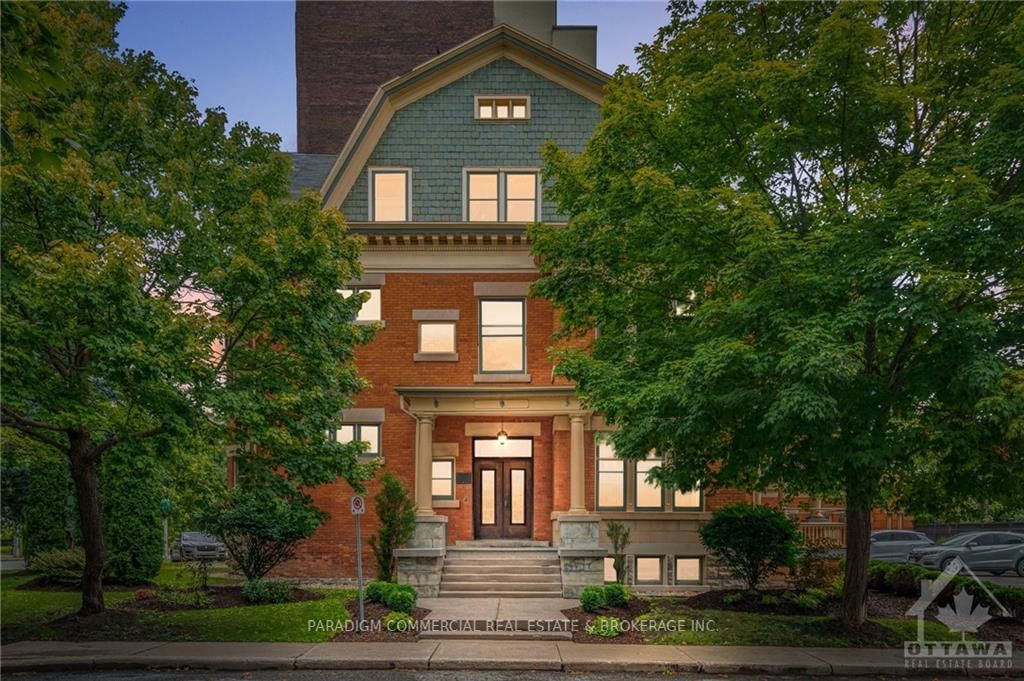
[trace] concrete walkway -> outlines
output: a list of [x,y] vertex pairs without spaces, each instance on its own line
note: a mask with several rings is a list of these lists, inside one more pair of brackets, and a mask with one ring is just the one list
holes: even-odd
[[20,642],[2,647],[2,672],[167,668],[187,668],[227,670],[292,669],[352,669],[553,670],[576,672],[645,672],[682,671],[714,674],[741,673],[817,676],[944,674],[1021,678],[1024,673],[1024,654],[1016,650],[1011,668],[957,668],[946,670],[908,668],[900,650],[717,646],[666,646],[611,644],[580,644],[562,641],[512,641],[423,640],[406,643],[317,643],[123,642]]

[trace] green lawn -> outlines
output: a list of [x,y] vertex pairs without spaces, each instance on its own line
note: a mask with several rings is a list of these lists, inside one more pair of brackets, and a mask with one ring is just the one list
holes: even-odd
[[[219,641],[328,641],[336,632],[309,628],[309,620],[348,621],[349,615],[344,604],[354,596],[351,589],[323,589],[318,591],[326,596],[321,600],[275,605],[169,612],[119,609],[118,605],[132,598],[131,591],[107,591],[105,595],[109,615],[100,622],[92,622],[77,637],[99,640],[196,640]],[[4,576],[0,582],[0,609],[4,642],[29,639],[63,639],[67,634],[51,624],[55,619],[75,613],[80,604],[80,594],[73,592],[25,591],[14,588],[30,580],[27,576]],[[156,581],[174,586],[180,571],[176,565],[163,569]],[[229,581],[225,576],[216,579]]]
[[[158,586],[171,587],[186,587],[193,583],[194,577],[187,563],[164,562],[154,581]],[[210,585],[234,584],[240,584],[243,580],[241,576],[231,575],[223,564],[211,566],[209,573],[209,581]]]
[[[851,640],[835,616],[787,616],[720,610],[694,609],[668,601],[654,600],[652,610],[639,618],[656,622],[664,627],[670,623],[682,623],[678,631],[652,630],[648,643],[683,645],[742,645],[828,647],[870,646],[875,647],[901,647],[904,641],[916,639],[916,620],[873,618],[869,620],[880,627],[878,636],[871,636],[869,640]],[[961,640],[939,623],[930,621],[925,623],[927,640]],[[693,621],[714,621],[707,632],[692,626]]]

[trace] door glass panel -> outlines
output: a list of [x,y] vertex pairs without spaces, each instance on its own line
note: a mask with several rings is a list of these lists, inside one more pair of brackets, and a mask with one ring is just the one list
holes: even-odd
[[481,524],[486,525],[495,525],[495,502],[496,498],[495,481],[495,471],[492,469],[485,469],[481,471]]
[[532,438],[509,438],[503,445],[496,439],[480,439],[474,440],[474,457],[479,458],[532,458]]
[[510,487],[511,501],[511,524],[525,524],[525,470],[519,469],[514,469],[510,471],[511,475]]

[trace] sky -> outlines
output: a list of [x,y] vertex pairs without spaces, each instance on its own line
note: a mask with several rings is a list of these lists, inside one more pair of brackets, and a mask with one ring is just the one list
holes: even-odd
[[[276,132],[282,137],[282,150],[295,151],[296,145],[294,34],[294,2],[269,1],[187,1],[139,0],[129,2],[127,11],[118,28],[121,48],[152,51],[167,66],[194,81],[198,89],[200,108],[223,106],[231,121],[244,120],[264,130]],[[620,64],[635,65],[633,47],[652,39],[657,29],[667,21],[666,0],[559,0],[557,21],[564,25],[598,25],[598,67],[610,73]]]

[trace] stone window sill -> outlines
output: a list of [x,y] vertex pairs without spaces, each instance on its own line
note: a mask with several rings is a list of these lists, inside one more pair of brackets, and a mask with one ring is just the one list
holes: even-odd
[[448,509],[460,509],[460,501],[457,499],[433,499],[432,504],[433,508]]
[[501,383],[505,382],[526,383],[531,382],[531,375],[524,373],[489,373],[485,374],[474,374],[474,382],[479,383]]
[[413,360],[416,362],[457,362],[459,358],[458,352],[446,353],[432,353],[418,352],[413,354]]

